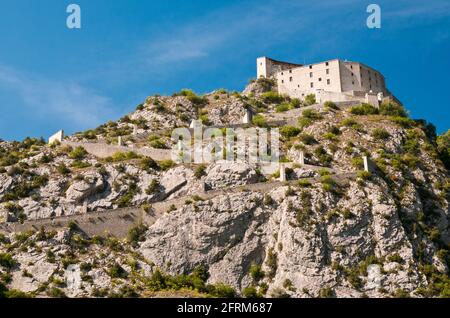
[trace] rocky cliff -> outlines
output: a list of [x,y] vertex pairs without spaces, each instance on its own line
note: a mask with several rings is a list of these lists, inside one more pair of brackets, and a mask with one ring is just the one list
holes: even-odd
[[[62,144],[46,145],[42,140],[29,138],[21,142],[0,142],[0,215],[4,222],[23,222],[33,228],[33,220],[97,212],[112,213],[121,207],[140,207],[153,220],[130,229],[128,238],[116,238],[103,232],[89,237],[75,221],[68,224],[19,233],[4,231],[0,236],[0,294],[10,297],[29,296],[110,297],[201,296],[291,297],[450,297],[449,268],[449,214],[450,184],[449,173],[450,133],[437,137],[432,125],[422,120],[411,120],[402,106],[387,102],[378,108],[367,105],[316,104],[311,99],[306,103],[272,93],[272,84],[261,79],[249,85],[242,95],[219,90],[201,97],[187,90],[170,97],[154,96],[149,98],[132,113],[119,120],[69,137],[68,141],[115,146],[121,138],[127,150],[105,158],[96,157],[84,148]],[[207,126],[239,125],[248,107],[258,112],[250,126],[270,126],[272,121],[283,120],[281,147],[282,160],[289,165],[286,182],[277,182],[277,175],[264,174],[256,164],[219,162],[208,165],[178,164],[168,159],[157,161],[140,154],[139,149],[167,149],[173,147],[169,132],[176,127],[187,127],[192,119],[202,119]],[[364,171],[363,156],[368,157],[372,163],[371,172]],[[155,211],[158,202],[175,202],[166,209]],[[300,152],[305,158],[305,165],[299,164]]]

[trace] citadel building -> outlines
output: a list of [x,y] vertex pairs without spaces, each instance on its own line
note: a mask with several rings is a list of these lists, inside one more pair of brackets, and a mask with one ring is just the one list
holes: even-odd
[[387,89],[384,76],[378,71],[364,64],[357,62],[344,61],[337,59],[306,65],[278,61],[265,57],[261,57],[257,59],[257,78],[272,78],[276,80],[279,93],[302,99],[309,94],[315,94],[318,102],[329,100],[338,102],[359,100],[365,102],[378,106],[378,104],[386,99],[398,101]]

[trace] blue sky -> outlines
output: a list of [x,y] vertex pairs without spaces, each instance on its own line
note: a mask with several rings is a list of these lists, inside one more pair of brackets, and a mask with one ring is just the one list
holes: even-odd
[[[446,0],[399,0],[395,1],[325,0],[306,1],[278,0],[177,1],[103,0],[0,0],[0,138],[7,140],[20,140],[27,136],[47,136],[62,128],[71,133],[94,127],[109,120],[118,118],[131,111],[148,96],[156,93],[170,94],[183,88],[191,88],[202,94],[222,87],[232,90],[242,90],[249,79],[255,76],[255,58],[261,56],[302,63],[312,63],[326,59],[339,58],[363,62],[381,71],[386,77],[388,88],[407,106],[413,118],[424,118],[435,124],[441,133],[450,128],[449,108],[450,104],[450,2]],[[66,7],[71,3],[80,4],[82,11],[82,30],[69,30],[66,26]],[[382,8],[382,28],[374,30],[366,28],[366,6],[374,1]]]

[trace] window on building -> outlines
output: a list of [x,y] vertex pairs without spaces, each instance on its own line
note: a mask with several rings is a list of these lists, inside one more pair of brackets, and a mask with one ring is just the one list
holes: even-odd
[[318,81],[321,82],[322,80],[322,78],[319,78]]
[[282,75],[284,75],[282,71],[281,74]]
[[281,80],[281,83],[284,83],[284,80]]
[[350,65],[350,68],[353,69],[353,65]]
[[331,83],[330,79],[327,79],[327,85],[330,85]]
[[314,83],[312,81],[310,84],[311,89],[312,88],[314,87]]
[[351,73],[351,76],[354,77],[354,73]]
[[298,88],[300,88],[300,85],[298,85]]
[[289,70],[289,73],[292,73],[292,70]]
[[311,66],[310,64],[309,69],[312,69],[312,65]]
[[355,85],[355,83],[356,82],[352,81],[352,85]]
[[313,73],[311,71],[310,73],[310,78],[314,77],[313,76]]
[[326,62],[326,66],[329,66],[329,62]]
[[293,81],[293,77],[290,77],[289,80],[291,83]]
[[329,72],[329,69],[326,69],[326,73],[328,76]]

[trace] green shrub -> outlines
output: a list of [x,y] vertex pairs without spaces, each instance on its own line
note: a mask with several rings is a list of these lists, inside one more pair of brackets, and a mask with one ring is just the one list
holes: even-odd
[[252,122],[255,125],[259,127],[267,127],[267,122],[265,118],[261,115],[257,114],[259,115],[254,116]]
[[258,78],[256,81],[263,89],[263,91],[271,91],[275,85],[274,81],[271,79],[269,79],[264,77],[260,77],[262,78]]
[[323,118],[317,111],[311,109],[307,109],[302,112],[302,116],[309,119],[314,120],[319,120]]
[[299,108],[301,105],[301,103],[300,99],[297,98],[293,98],[291,101],[291,108]]
[[236,296],[236,292],[231,286],[221,283],[217,283],[219,284],[214,285],[211,291],[209,292],[214,296],[220,298],[235,298]]
[[319,175],[322,176],[327,176],[331,175],[330,171],[327,169],[322,168],[318,170]]
[[335,103],[331,101],[326,101],[324,104],[324,108],[327,110],[334,109],[332,110],[336,110],[339,109]]
[[[18,290],[13,289],[5,292],[3,294],[5,298],[14,299],[23,299],[30,298],[34,297],[31,294],[23,292]],[[2,298],[1,291],[1,286],[0,289],[0,298]]]
[[401,117],[405,118],[409,116],[408,115],[405,109],[400,105],[394,102],[384,102],[380,105],[379,109],[379,113],[386,116]]
[[71,166],[72,168],[81,169],[93,166],[90,163],[78,160],[77,160],[75,161],[71,164]]
[[202,165],[197,166],[197,167],[194,172],[194,176],[198,179],[199,179],[203,176],[205,175],[206,166],[202,164]]
[[317,143],[316,139],[311,135],[304,133],[299,136],[300,141],[307,145],[311,145]]
[[113,278],[124,278],[128,277],[128,276],[127,272],[123,269],[124,268],[117,263],[115,261],[109,268],[107,272],[110,277]]
[[305,97],[305,101],[307,105],[311,105],[316,104],[316,99],[315,94],[309,94]]
[[341,123],[342,127],[343,126],[354,128],[358,127],[359,124],[358,123],[355,119],[351,118],[348,118],[344,119]]
[[252,298],[250,299],[260,298],[262,297],[258,292],[256,288],[252,286],[251,286],[244,288],[242,292],[242,296],[245,298]]
[[390,135],[385,129],[381,129],[377,128],[373,130],[371,135],[372,135],[373,138],[377,140],[385,140],[389,139]]
[[127,151],[129,152],[117,152],[113,154],[113,156],[106,158],[106,161],[109,162],[118,162],[135,159],[139,158],[139,155],[136,153],[132,151]]
[[372,174],[370,172],[366,171],[360,171],[357,173],[357,177],[363,180],[370,180],[372,178]]
[[379,113],[378,109],[375,107],[369,104],[363,103],[362,105],[356,106],[351,107],[349,111],[351,114],[358,115],[374,115]]
[[148,228],[144,225],[141,224],[133,228],[128,231],[128,237],[127,235],[128,242],[134,246],[141,242],[145,240],[145,234]]
[[166,149],[168,148],[166,144],[160,139],[156,139],[151,141],[150,140],[150,145],[152,148],[161,149]]
[[276,92],[270,91],[262,94],[262,98],[265,103],[278,104],[283,102],[284,100],[285,102],[285,97],[281,95],[280,95]]
[[249,273],[252,278],[254,282],[258,282],[262,279],[263,279],[265,275],[264,271],[262,271],[261,266],[256,264],[257,263],[252,263],[251,267],[250,268]]
[[301,130],[300,128],[292,126],[285,126],[280,129],[280,133],[283,137],[288,138],[294,137],[300,134]]
[[47,291],[47,295],[52,298],[65,298],[67,297],[64,292],[60,289],[56,287],[52,287]]
[[273,248],[269,248],[267,255],[266,264],[269,269],[268,273],[267,274],[270,279],[274,278],[278,267],[278,258],[276,252],[274,252]]
[[83,147],[80,146],[76,148],[69,153],[69,158],[77,160],[81,160],[85,158],[88,153],[87,152]]
[[159,166],[162,170],[166,171],[164,170],[169,170],[171,168],[175,166],[175,162],[171,160],[164,160],[159,162]]
[[297,184],[299,187],[304,188],[310,187],[312,184],[307,180],[299,180]]
[[158,170],[159,168],[159,167],[156,161],[149,157],[146,157],[142,158],[139,164],[139,167],[143,170],[147,171],[148,173],[151,169],[155,170]]
[[326,151],[323,147],[324,146],[319,146],[314,150],[314,154],[322,165],[328,166],[331,163],[333,159]]
[[447,132],[437,137],[437,146],[439,157],[444,164],[447,168],[449,171],[450,169],[450,130],[447,131]]
[[319,298],[331,298],[335,297],[335,294],[333,289],[329,288],[323,288],[319,290]]
[[70,174],[71,172],[71,170],[63,163],[62,163],[57,166],[57,170],[60,174],[65,175]]
[[395,262],[401,264],[404,262],[403,258],[397,253],[391,255],[387,258],[389,262]]
[[351,161],[352,166],[358,169],[363,169],[364,167],[364,162],[362,158],[360,157],[355,157],[357,158],[353,158]]
[[391,117],[391,120],[398,125],[404,128],[410,128],[414,126],[415,125],[415,121],[411,119],[403,117]]
[[17,264],[17,263],[13,258],[11,254],[7,253],[0,253],[0,266],[4,267],[4,268],[9,270],[16,266]]
[[196,93],[191,90],[187,89],[183,89],[179,94],[176,95],[184,96],[196,106],[202,106],[206,104],[207,104],[207,99],[203,97],[198,96]]
[[291,105],[288,103],[282,103],[278,105],[275,109],[277,113],[285,112],[291,109]]
[[150,195],[154,194],[159,190],[161,186],[159,181],[155,179],[152,179],[150,183],[145,192],[146,192],[146,194]]

